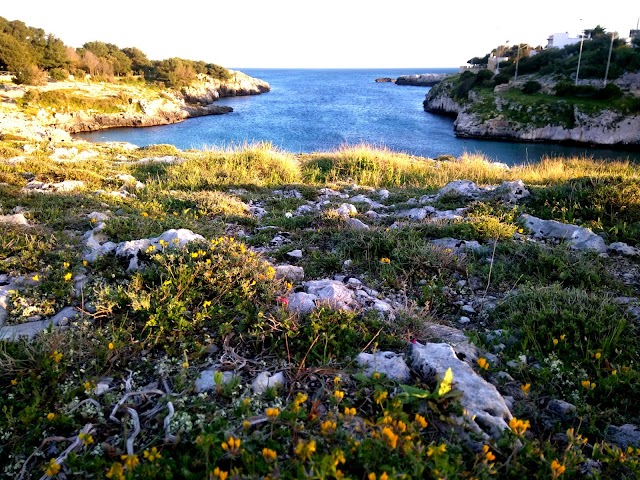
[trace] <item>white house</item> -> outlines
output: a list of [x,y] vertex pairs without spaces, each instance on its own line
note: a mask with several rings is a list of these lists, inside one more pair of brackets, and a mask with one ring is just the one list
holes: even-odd
[[563,48],[568,45],[579,43],[581,39],[580,37],[569,37],[569,35],[566,31],[565,33],[555,33],[548,37],[548,41],[547,48]]

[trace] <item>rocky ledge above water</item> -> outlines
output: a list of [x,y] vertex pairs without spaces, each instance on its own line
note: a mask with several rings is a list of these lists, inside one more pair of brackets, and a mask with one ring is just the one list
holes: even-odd
[[167,89],[159,91],[142,86],[113,83],[55,82],[42,87],[29,87],[29,91],[35,91],[39,94],[60,92],[64,95],[90,101],[107,101],[115,99],[125,99],[114,113],[113,108],[107,111],[101,111],[88,107],[79,111],[68,111],[64,108],[42,107],[35,101],[27,102],[26,108],[40,108],[35,115],[21,109],[20,103],[27,90],[20,86],[6,86],[0,94],[0,120],[3,126],[3,134],[38,140],[55,138],[59,140],[69,139],[68,134],[112,128],[157,126],[180,122],[188,118],[229,113],[233,111],[232,107],[216,105],[215,101],[224,97],[255,95],[267,92],[271,89],[268,83],[231,69],[229,79],[222,80],[199,74],[198,80],[178,91]]
[[519,88],[521,83],[496,86],[490,98],[471,89],[465,99],[456,98],[454,81],[441,82],[427,93],[423,108],[428,112],[454,117],[454,132],[457,137],[530,142],[549,142],[621,147],[626,148],[640,148],[640,115],[623,113],[607,107],[594,112],[585,112],[577,105],[572,105],[562,99],[550,105],[523,105],[515,99],[503,94],[512,88]]
[[450,76],[449,74],[418,74],[414,75],[404,75],[395,79],[388,77],[377,78],[375,83],[394,83],[398,85],[421,86],[434,86]]

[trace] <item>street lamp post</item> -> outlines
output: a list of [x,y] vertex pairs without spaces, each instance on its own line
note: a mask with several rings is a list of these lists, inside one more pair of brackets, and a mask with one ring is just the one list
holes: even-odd
[[585,33],[584,29],[582,29],[581,40],[580,44],[579,55],[576,74],[575,83],[576,87],[578,84],[579,74],[581,59],[582,52],[583,50],[583,46]]
[[607,84],[608,73],[612,54],[612,50],[614,41],[615,33],[611,31],[611,40],[610,47],[608,55],[608,59],[605,74],[603,85],[605,88]]

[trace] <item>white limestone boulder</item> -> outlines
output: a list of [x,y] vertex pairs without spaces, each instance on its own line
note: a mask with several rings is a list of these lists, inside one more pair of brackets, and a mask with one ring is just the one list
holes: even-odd
[[602,253],[607,251],[607,247],[603,239],[597,235],[590,229],[574,225],[561,223],[554,220],[543,220],[527,214],[523,214],[520,218],[523,221],[526,228],[530,229],[536,238],[563,240],[570,244],[574,249],[579,250],[592,251]]
[[452,347],[445,343],[429,343],[425,345],[417,344],[412,345],[411,358],[411,367],[427,379],[442,379],[450,367],[453,374],[453,388],[461,393],[460,401],[464,411],[463,418],[466,424],[471,430],[485,438],[499,439],[504,430],[508,428],[508,423],[512,416],[503,398],[493,385],[487,382],[466,363],[458,359]]
[[365,353],[361,353],[356,357],[356,361],[359,366],[364,369],[363,374],[370,377],[376,372],[384,374],[390,379],[401,382],[408,382],[411,377],[411,372],[402,355],[388,351],[383,352],[377,352],[373,354]]

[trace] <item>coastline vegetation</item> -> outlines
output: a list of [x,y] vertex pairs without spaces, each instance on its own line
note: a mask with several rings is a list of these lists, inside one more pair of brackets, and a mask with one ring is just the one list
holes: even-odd
[[[640,449],[622,448],[608,441],[608,426],[640,422],[640,379],[637,320],[618,299],[638,297],[638,286],[624,276],[639,270],[638,258],[602,256],[535,241],[518,220],[521,213],[586,226],[614,241],[637,245],[640,238],[640,166],[627,162],[548,158],[536,164],[507,167],[474,155],[436,159],[417,158],[366,145],[297,156],[264,144],[212,151],[182,151],[164,144],[129,151],[117,145],[75,143],[77,150],[97,153],[91,160],[53,161],[50,148],[15,138],[0,141],[0,216],[22,211],[30,226],[0,223],[0,276],[27,278],[25,286],[7,294],[7,325],[20,324],[35,316],[46,317],[69,305],[81,307],[82,317],[66,327],[51,329],[32,339],[0,344],[0,478],[211,478],[345,478],[364,479],[435,478],[636,478],[640,472]],[[513,398],[513,419],[498,440],[456,434],[461,410],[455,379],[421,380],[407,386],[378,373],[367,377],[356,369],[353,358],[362,351],[408,352],[413,342],[434,341],[428,327],[437,323],[457,326],[461,308],[452,298],[473,283],[496,302],[496,309],[483,310],[466,333],[498,361],[481,356],[472,368]],[[352,230],[343,218],[328,211],[345,201],[335,196],[320,210],[290,215],[308,201],[317,202],[329,189],[376,198],[391,213],[415,206],[417,199],[461,178],[487,186],[522,179],[532,196],[518,205],[453,198],[438,199],[437,208],[467,207],[464,219],[396,223],[394,217],[362,215],[369,204],[360,201],[355,217],[369,223],[370,230]],[[301,285],[276,276],[272,264],[292,261],[286,254],[295,248],[306,252],[296,265],[303,266],[306,280],[341,274],[360,280],[383,295],[403,298],[404,306],[393,321],[365,312],[321,308],[305,315],[292,314],[285,299]],[[110,254],[90,263],[82,258],[82,235],[96,225],[93,212],[105,212],[103,235],[116,242],[152,237],[172,228],[188,228],[205,239],[181,248],[150,249],[140,254],[141,270],[128,273],[126,262]],[[249,386],[257,371],[285,371],[288,384],[257,394]],[[84,181],[78,191],[42,193],[23,188],[32,180],[44,182]],[[434,247],[430,241],[447,237],[480,242],[486,249],[476,252]],[[576,411],[553,417],[545,407],[551,399],[570,402]],[[195,382],[205,369],[216,386],[209,392],[195,392]],[[172,163],[139,160],[154,157],[181,159]],[[270,243],[276,235],[287,239],[280,247]],[[132,175],[136,181],[124,182],[117,175]],[[253,213],[256,206],[266,209],[262,217]]]
[[55,81],[67,80],[70,75],[82,80],[86,77],[99,81],[115,81],[124,79],[139,78],[150,84],[157,83],[172,88],[179,89],[193,82],[200,73],[215,79],[226,80],[230,75],[226,68],[207,62],[182,59],[177,57],[160,60],[149,60],[146,54],[136,47],[121,48],[116,45],[99,41],[86,42],[81,48],[76,49],[66,46],[62,40],[40,28],[31,27],[19,20],[10,21],[0,16],[0,71],[10,71],[13,75],[13,83],[30,85],[45,85],[48,77]]

